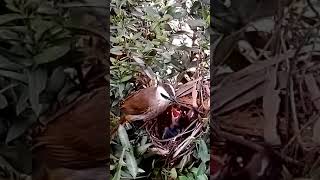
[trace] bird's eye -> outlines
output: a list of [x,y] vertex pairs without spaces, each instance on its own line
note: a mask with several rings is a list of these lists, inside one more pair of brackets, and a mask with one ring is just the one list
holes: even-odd
[[159,94],[164,98],[168,100],[169,100],[171,99],[162,93]]

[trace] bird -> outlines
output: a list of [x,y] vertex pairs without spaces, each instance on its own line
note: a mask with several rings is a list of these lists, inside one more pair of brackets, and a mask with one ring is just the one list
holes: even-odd
[[[44,128],[39,132],[32,134],[32,141],[33,167],[33,176],[35,180],[47,180],[55,170],[60,168],[76,170],[83,172],[87,169],[92,168],[104,168],[108,162],[109,158],[109,149],[107,145],[109,138],[108,128],[109,122],[107,119],[108,109],[107,87],[104,78],[102,77],[91,82],[95,85],[86,84],[89,89],[83,93],[73,101],[60,109],[53,115],[44,118],[47,119],[52,119],[40,127]],[[92,74],[93,71],[98,72],[95,67],[100,65],[96,65],[88,74]],[[93,73],[94,79],[98,73]],[[103,73],[103,69],[101,69],[100,73]],[[92,78],[87,77],[91,80]]]
[[[156,118],[160,114],[164,112],[169,106],[177,102],[176,97],[175,91],[172,85],[168,83],[162,83],[160,82],[157,86],[153,86],[138,90],[137,92],[133,93],[126,98],[121,104],[120,110],[123,114],[120,118],[119,125],[127,122],[131,122],[141,120],[147,121]],[[114,134],[118,128],[117,126],[111,133]]]

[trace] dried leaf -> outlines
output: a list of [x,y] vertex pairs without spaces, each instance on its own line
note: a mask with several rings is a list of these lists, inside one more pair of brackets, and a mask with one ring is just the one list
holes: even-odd
[[320,118],[318,118],[314,125],[313,130],[313,140],[319,144],[320,144]]
[[289,51],[288,52],[273,58],[266,61],[259,61],[250,65],[247,67],[243,69],[232,74],[224,80],[224,82],[237,81],[237,80],[249,75],[249,74],[254,73],[258,72],[256,71],[261,71],[264,69],[269,67],[273,65],[281,62],[287,58],[293,57],[295,52]]
[[314,105],[317,109],[319,112],[320,108],[320,91],[316,81],[313,75],[311,74],[306,74],[305,77],[305,82],[309,92],[310,92],[311,96],[311,100],[312,100]]
[[277,133],[277,115],[279,110],[280,102],[281,101],[279,95],[280,91],[275,89],[277,77],[277,72],[276,68],[274,68],[269,71],[269,80],[266,87],[264,96],[263,97],[263,103],[264,121],[263,125],[264,129],[264,135],[265,141],[273,145],[277,145],[281,144],[280,138],[279,137]]
[[192,104],[194,108],[197,108],[198,107],[197,102],[197,97],[198,93],[197,89],[197,85],[196,83],[193,87],[192,92],[192,100],[193,98]]
[[214,61],[213,63],[214,65],[218,65],[224,62],[225,62],[226,58],[227,60],[228,58],[234,49],[236,44],[240,38],[241,34],[237,33],[235,33],[221,39],[214,52],[214,56],[213,57]]
[[220,109],[215,114],[217,115],[222,114],[240,107],[261,97],[263,97],[265,90],[265,83],[262,83],[253,88],[249,91],[239,96],[231,102],[227,104]]
[[182,97],[190,93],[191,91],[187,93],[186,93],[187,91],[192,89],[195,84],[199,81],[203,79],[201,77],[195,80],[190,81],[180,86],[179,87],[176,91],[176,96],[178,97]]
[[211,107],[213,112],[218,110],[228,103],[232,102],[234,99],[248,91],[253,89],[258,85],[264,82],[265,80],[264,75],[265,77],[265,71],[260,71],[253,74],[251,74],[235,82],[230,82],[230,84],[225,84],[227,85],[223,86],[216,91],[216,93],[213,93],[212,97],[212,101],[215,105]]

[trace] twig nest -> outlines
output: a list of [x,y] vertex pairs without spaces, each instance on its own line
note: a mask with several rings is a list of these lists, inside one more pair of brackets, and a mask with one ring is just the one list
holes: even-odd
[[[168,164],[172,164],[185,155],[193,152],[195,145],[194,140],[202,136],[206,129],[209,110],[208,104],[210,104],[208,99],[210,99],[208,90],[203,86],[197,86],[201,83],[202,85],[204,81],[194,81],[191,83],[186,83],[179,87],[178,92],[180,95],[178,101],[184,103],[173,105],[167,108],[167,110],[154,119],[145,123],[145,128],[152,142],[153,145],[150,150],[155,153],[166,157]],[[181,88],[185,90],[185,92],[179,91]]]

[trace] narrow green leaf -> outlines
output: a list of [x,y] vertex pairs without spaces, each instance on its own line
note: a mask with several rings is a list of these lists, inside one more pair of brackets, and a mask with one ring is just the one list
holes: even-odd
[[30,126],[31,125],[36,121],[36,117],[35,116],[31,116],[27,119],[19,119],[15,120],[11,127],[9,129],[6,139],[6,143],[8,143],[17,138],[21,136]]
[[144,154],[147,150],[152,144],[153,143],[147,143],[149,144],[145,144],[138,147],[137,151],[138,151],[140,155]]
[[210,157],[206,143],[205,144],[204,140],[201,139],[199,142],[198,147],[198,155],[202,161],[202,162],[206,162],[210,160]]
[[131,152],[126,152],[126,166],[128,169],[130,173],[134,179],[137,177],[138,171],[138,167],[137,162],[134,156]]
[[116,46],[110,49],[110,53],[116,55],[122,55],[123,54],[122,51],[123,48],[120,46]]
[[0,94],[0,109],[3,109],[7,107],[8,103],[6,97],[4,95]]
[[130,144],[128,135],[125,129],[122,125],[119,125],[118,132],[120,140],[121,143],[124,148],[132,149],[131,148],[131,144]]
[[29,85],[29,98],[32,108],[36,114],[37,115],[39,116],[42,108],[42,106],[39,102],[39,96],[41,92],[45,89],[47,80],[47,73],[44,69],[40,68],[37,69],[28,73]]
[[0,76],[2,76],[16,80],[21,81],[25,83],[27,83],[27,77],[22,73],[18,73],[13,71],[3,70],[0,69]]
[[208,180],[208,179],[207,175],[203,174],[201,175],[196,176],[196,179],[199,180]]
[[29,91],[27,86],[25,86],[20,96],[16,106],[16,115],[18,115],[25,110],[28,106],[27,100],[29,99]]
[[109,36],[106,35],[109,33],[106,33],[98,31],[95,29],[89,27],[83,26],[77,25],[79,26],[73,25],[66,25],[66,29],[67,28],[71,30],[75,30],[84,32],[93,34],[94,35],[98,36],[108,42]]
[[179,176],[179,180],[189,180],[189,178],[185,176]]
[[65,44],[63,45],[59,45],[50,47],[44,50],[39,54],[33,57],[34,62],[38,64],[42,64],[51,62],[56,60],[62,57],[67,54],[70,50],[70,44]]
[[0,94],[8,90],[9,89],[13,88],[19,85],[16,83],[12,83],[14,84],[9,84],[9,85],[0,90]]
[[145,171],[143,169],[139,168],[138,169],[138,173],[145,173]]
[[70,2],[66,3],[59,3],[58,5],[59,7],[68,8],[72,8],[85,7],[89,7],[104,8],[108,8],[108,7],[107,3],[85,3],[73,2]]
[[113,178],[111,179],[114,180],[120,180],[121,176],[121,169],[124,164],[125,164],[123,160],[125,152],[125,149],[127,148],[123,148],[122,151],[119,161],[119,163],[117,167],[117,170]]
[[140,146],[141,144],[141,146],[146,144],[148,139],[148,137],[147,136],[143,136],[141,140]]
[[122,78],[120,81],[120,82],[124,83],[122,82],[126,82],[129,81],[132,77],[132,75],[128,75],[123,77]]
[[24,66],[22,66],[11,61],[5,57],[1,55],[0,56],[0,67],[1,69],[12,70],[17,70],[22,68]]
[[0,15],[0,25],[5,24],[12,21],[21,19],[25,19],[27,17],[22,16],[19,14],[13,13],[8,14]]
[[206,164],[203,162],[199,165],[198,170],[196,176],[199,176],[205,174],[206,168]]
[[59,13],[58,9],[54,7],[53,3],[48,2],[44,1],[44,2],[40,4],[39,8],[37,10],[38,13],[43,14],[51,15],[55,15],[59,14]]

